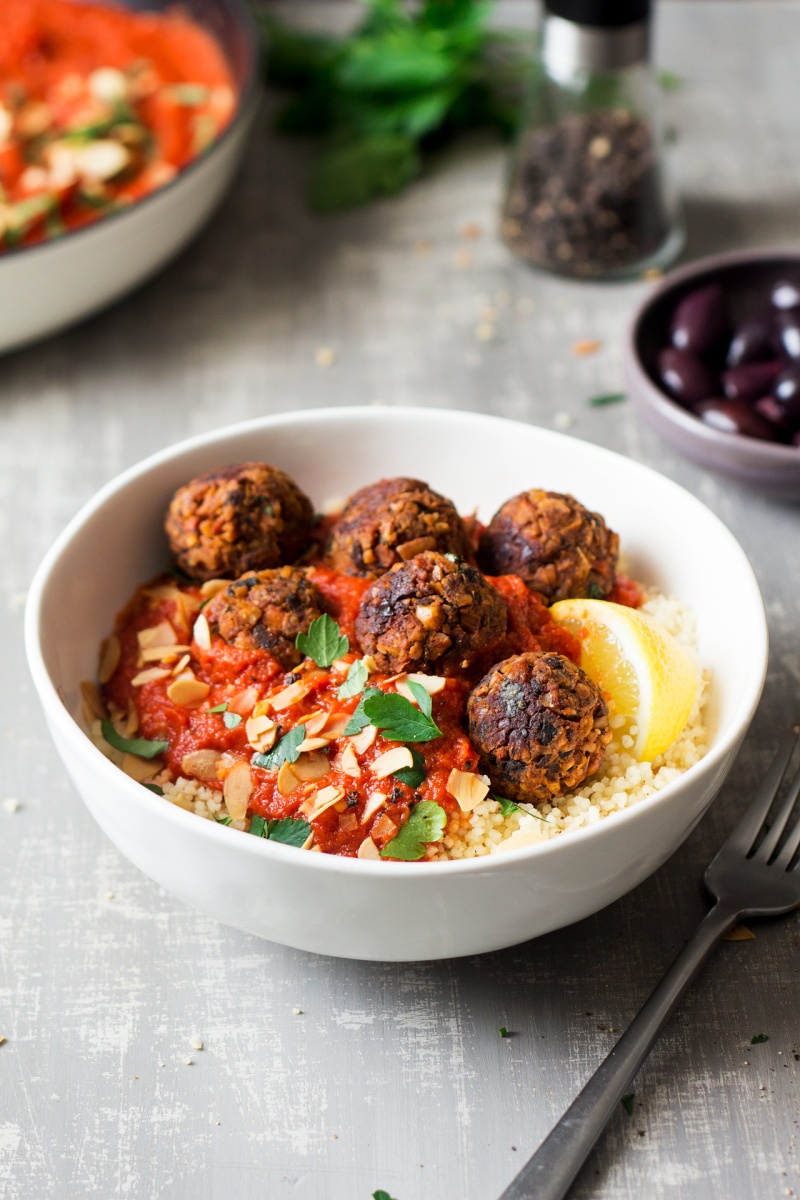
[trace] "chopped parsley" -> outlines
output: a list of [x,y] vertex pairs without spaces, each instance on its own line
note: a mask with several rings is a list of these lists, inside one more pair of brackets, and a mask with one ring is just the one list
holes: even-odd
[[626,1112],[629,1116],[632,1115],[635,1097],[635,1093],[631,1093],[623,1096],[621,1102]]
[[147,759],[153,758],[163,753],[168,747],[169,743],[165,740],[149,740],[141,738],[128,739],[123,736],[117,731],[111,721],[104,719],[101,723],[102,736],[109,745],[123,753],[129,753]]
[[223,702],[209,709],[209,713],[217,714],[226,712],[228,708],[228,702]]
[[414,806],[405,825],[400,829],[398,833],[381,851],[381,857],[409,861],[417,861],[425,855],[426,844],[441,841],[447,820],[445,810],[439,805],[430,801],[422,801]]
[[506,1027],[499,1027],[498,1033],[501,1038],[507,1038],[509,1035],[508,1031]]
[[370,724],[370,718],[365,714],[364,707],[366,702],[373,697],[383,695],[379,688],[367,688],[349,720],[344,730],[344,736],[351,736],[356,734]]
[[410,767],[404,767],[399,769],[393,773],[393,777],[407,786],[413,788],[418,788],[426,779],[425,761],[421,753],[413,748],[409,748],[414,764]]
[[362,692],[368,678],[369,673],[363,661],[359,659],[350,665],[345,681],[339,688],[337,692],[337,698],[343,699],[355,696]]
[[601,407],[618,403],[623,402],[627,399],[626,393],[610,393],[597,395],[590,398],[587,402],[590,407]]
[[214,820],[218,823],[223,825],[228,826],[232,823],[232,818],[229,816],[220,817],[214,814]]
[[298,634],[295,640],[296,648],[307,657],[312,659],[320,668],[329,668],[335,660],[347,653],[349,649],[349,638],[341,633],[338,623],[327,614],[312,621],[307,632]]
[[151,783],[145,783],[144,786],[149,790],[155,794],[161,796],[165,795],[163,789],[158,785]]
[[299,748],[305,738],[305,730],[303,725],[298,725],[282,737],[268,754],[254,754],[251,761],[254,766],[269,770],[277,770],[285,763],[293,763],[299,758],[300,754]]
[[595,583],[589,583],[587,590],[588,598],[595,599],[604,599],[605,594],[601,586]]
[[256,836],[301,848],[311,832],[311,825],[303,819],[288,818],[269,820],[256,814],[251,821],[250,833]]
[[753,1045],[762,1044],[768,1041],[769,1039],[768,1035],[762,1033],[756,1035],[751,1038],[750,1044]]
[[501,813],[503,817],[507,817],[511,815],[515,812],[522,811],[516,803],[504,797],[497,795],[491,797],[499,804]]
[[427,742],[441,736],[441,731],[430,716],[431,698],[425,689],[410,680],[408,686],[420,705],[419,710],[404,697],[396,693],[385,693],[378,691],[364,700],[363,707],[367,719],[380,730],[386,739],[401,742]]
[[389,1193],[382,1189],[379,1189],[372,1194],[372,1200],[393,1200]]
[[231,712],[226,711],[223,715],[223,722],[228,729],[234,729],[241,725],[242,719],[241,715]]

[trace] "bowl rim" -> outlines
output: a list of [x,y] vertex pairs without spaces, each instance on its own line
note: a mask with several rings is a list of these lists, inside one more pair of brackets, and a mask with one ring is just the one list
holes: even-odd
[[[315,870],[371,876],[389,871],[394,878],[417,875],[419,870],[445,876],[482,873],[531,866],[537,859],[557,853],[564,840],[561,836],[499,855],[490,854],[468,859],[420,862],[372,861],[322,854],[308,854],[298,862],[296,849],[219,826],[167,802],[128,777],[100,751],[63,702],[45,664],[39,636],[42,604],[51,574],[81,529],[109,500],[154,469],[224,439],[287,426],[368,419],[374,422],[402,419],[423,422],[445,419],[482,427],[493,426],[535,428],[548,440],[560,445],[580,440],[559,432],[497,416],[460,410],[398,406],[336,406],[327,408],[296,410],[239,422],[187,438],[144,458],[108,481],[75,514],[47,552],[34,575],[26,601],[24,638],[29,667],[47,718],[94,773],[104,773],[111,788],[126,790],[131,803],[137,803],[158,819],[193,823],[184,827],[198,837],[219,838],[241,833],[240,849],[247,854],[263,854]],[[762,693],[768,662],[768,633],[765,609],[758,582],[748,558],[728,527],[688,490],[646,465],[595,444],[582,442],[612,465],[621,461],[644,477],[652,475],[703,510],[717,527],[717,533],[741,559],[743,575],[749,586],[759,653],[736,713],[722,739],[680,777],[634,805],[613,814],[611,821],[603,820],[568,832],[568,845],[612,835],[617,828],[645,819],[650,810],[668,804],[690,776],[711,778],[736,747],[749,726]]]
[[693,280],[700,282],[704,276],[713,274],[721,269],[782,258],[800,265],[800,250],[789,245],[727,252],[705,257],[669,272],[638,306],[629,322],[625,336],[625,355],[630,370],[635,372],[637,388],[633,389],[634,401],[638,399],[700,443],[727,448],[743,461],[753,459],[764,465],[768,463],[800,466],[800,448],[713,429],[689,414],[655,383],[646,369],[639,353],[638,340],[642,325],[658,302],[667,294]]
[[225,0],[244,36],[249,53],[249,59],[246,80],[238,94],[234,115],[222,131],[207,148],[177,172],[173,178],[134,202],[76,229],[70,230],[49,241],[38,242],[31,246],[19,246],[0,252],[0,272],[6,263],[16,263],[35,252],[55,252],[61,247],[72,246],[81,235],[95,234],[131,216],[179,186],[237,134],[242,126],[247,124],[259,98],[259,37],[254,16],[243,0]]

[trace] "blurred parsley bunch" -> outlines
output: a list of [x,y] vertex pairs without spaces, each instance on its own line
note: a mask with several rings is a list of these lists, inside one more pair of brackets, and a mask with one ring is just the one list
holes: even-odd
[[310,199],[312,209],[323,214],[363,204],[377,196],[398,193],[422,172],[422,153],[464,129],[490,125],[506,136],[515,128],[521,92],[533,50],[534,38],[522,32],[504,33],[487,27],[492,5],[474,0],[421,0],[412,10],[401,0],[361,0],[366,13],[354,33],[338,38],[309,35],[290,29],[268,15],[259,16],[265,39],[268,82],[298,93],[280,113],[276,126],[285,133],[318,136],[322,141],[311,172]]

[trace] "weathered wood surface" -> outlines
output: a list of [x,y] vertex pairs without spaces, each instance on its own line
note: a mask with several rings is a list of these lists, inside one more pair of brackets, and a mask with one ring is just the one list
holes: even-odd
[[[130,1197],[364,1200],[379,1186],[400,1200],[492,1200],[529,1154],[625,1025],[704,910],[701,870],[764,771],[780,727],[797,714],[800,688],[798,514],[685,464],[637,424],[628,406],[588,409],[587,396],[620,387],[620,336],[642,286],[581,286],[531,274],[511,261],[492,233],[502,177],[502,150],[479,142],[450,155],[407,197],[333,220],[313,221],[299,199],[304,151],[269,139],[262,125],[245,172],[217,218],[189,252],[140,293],[78,329],[0,362],[0,516],[3,552],[2,731],[6,762],[0,809],[2,976],[0,999],[0,1198],[25,1200]],[[643,886],[601,914],[540,941],[475,961],[375,966],[313,957],[257,941],[188,911],[132,868],[101,836],[68,783],[47,735],[22,657],[22,603],[28,580],[49,542],[97,487],[137,458],[189,433],[270,411],[341,403],[438,405],[482,410],[570,430],[658,467],[700,495],[740,537],[761,580],[769,612],[773,651],[764,702],[726,791],[681,851]],[[745,1200],[800,1194],[796,1139],[800,1102],[800,919],[758,925],[756,941],[724,944],[635,1083],[634,1113],[621,1111],[575,1187],[575,1197]],[[675,160],[687,200],[691,252],[797,239],[798,2],[788,3],[667,4],[661,16],[660,59],[687,79],[668,107],[680,133]],[[577,359],[569,350],[575,338],[601,338],[599,354]],[[486,308],[496,309],[494,340],[476,338]],[[336,350],[334,367],[317,367],[314,353],[324,345]],[[468,221],[481,225],[482,237],[468,242],[458,233]]]

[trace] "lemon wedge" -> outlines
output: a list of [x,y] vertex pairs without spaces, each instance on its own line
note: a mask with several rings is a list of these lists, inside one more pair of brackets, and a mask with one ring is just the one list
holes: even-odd
[[634,609],[608,601],[585,599],[568,599],[555,603],[549,610],[554,621],[570,630],[580,640],[582,668],[600,688],[613,707],[614,713],[625,717],[626,728],[618,730],[624,734],[628,729],[634,738],[632,752],[639,762],[651,761],[668,749],[684,728],[692,711],[698,688],[697,671],[689,655],[677,641],[648,616]]

